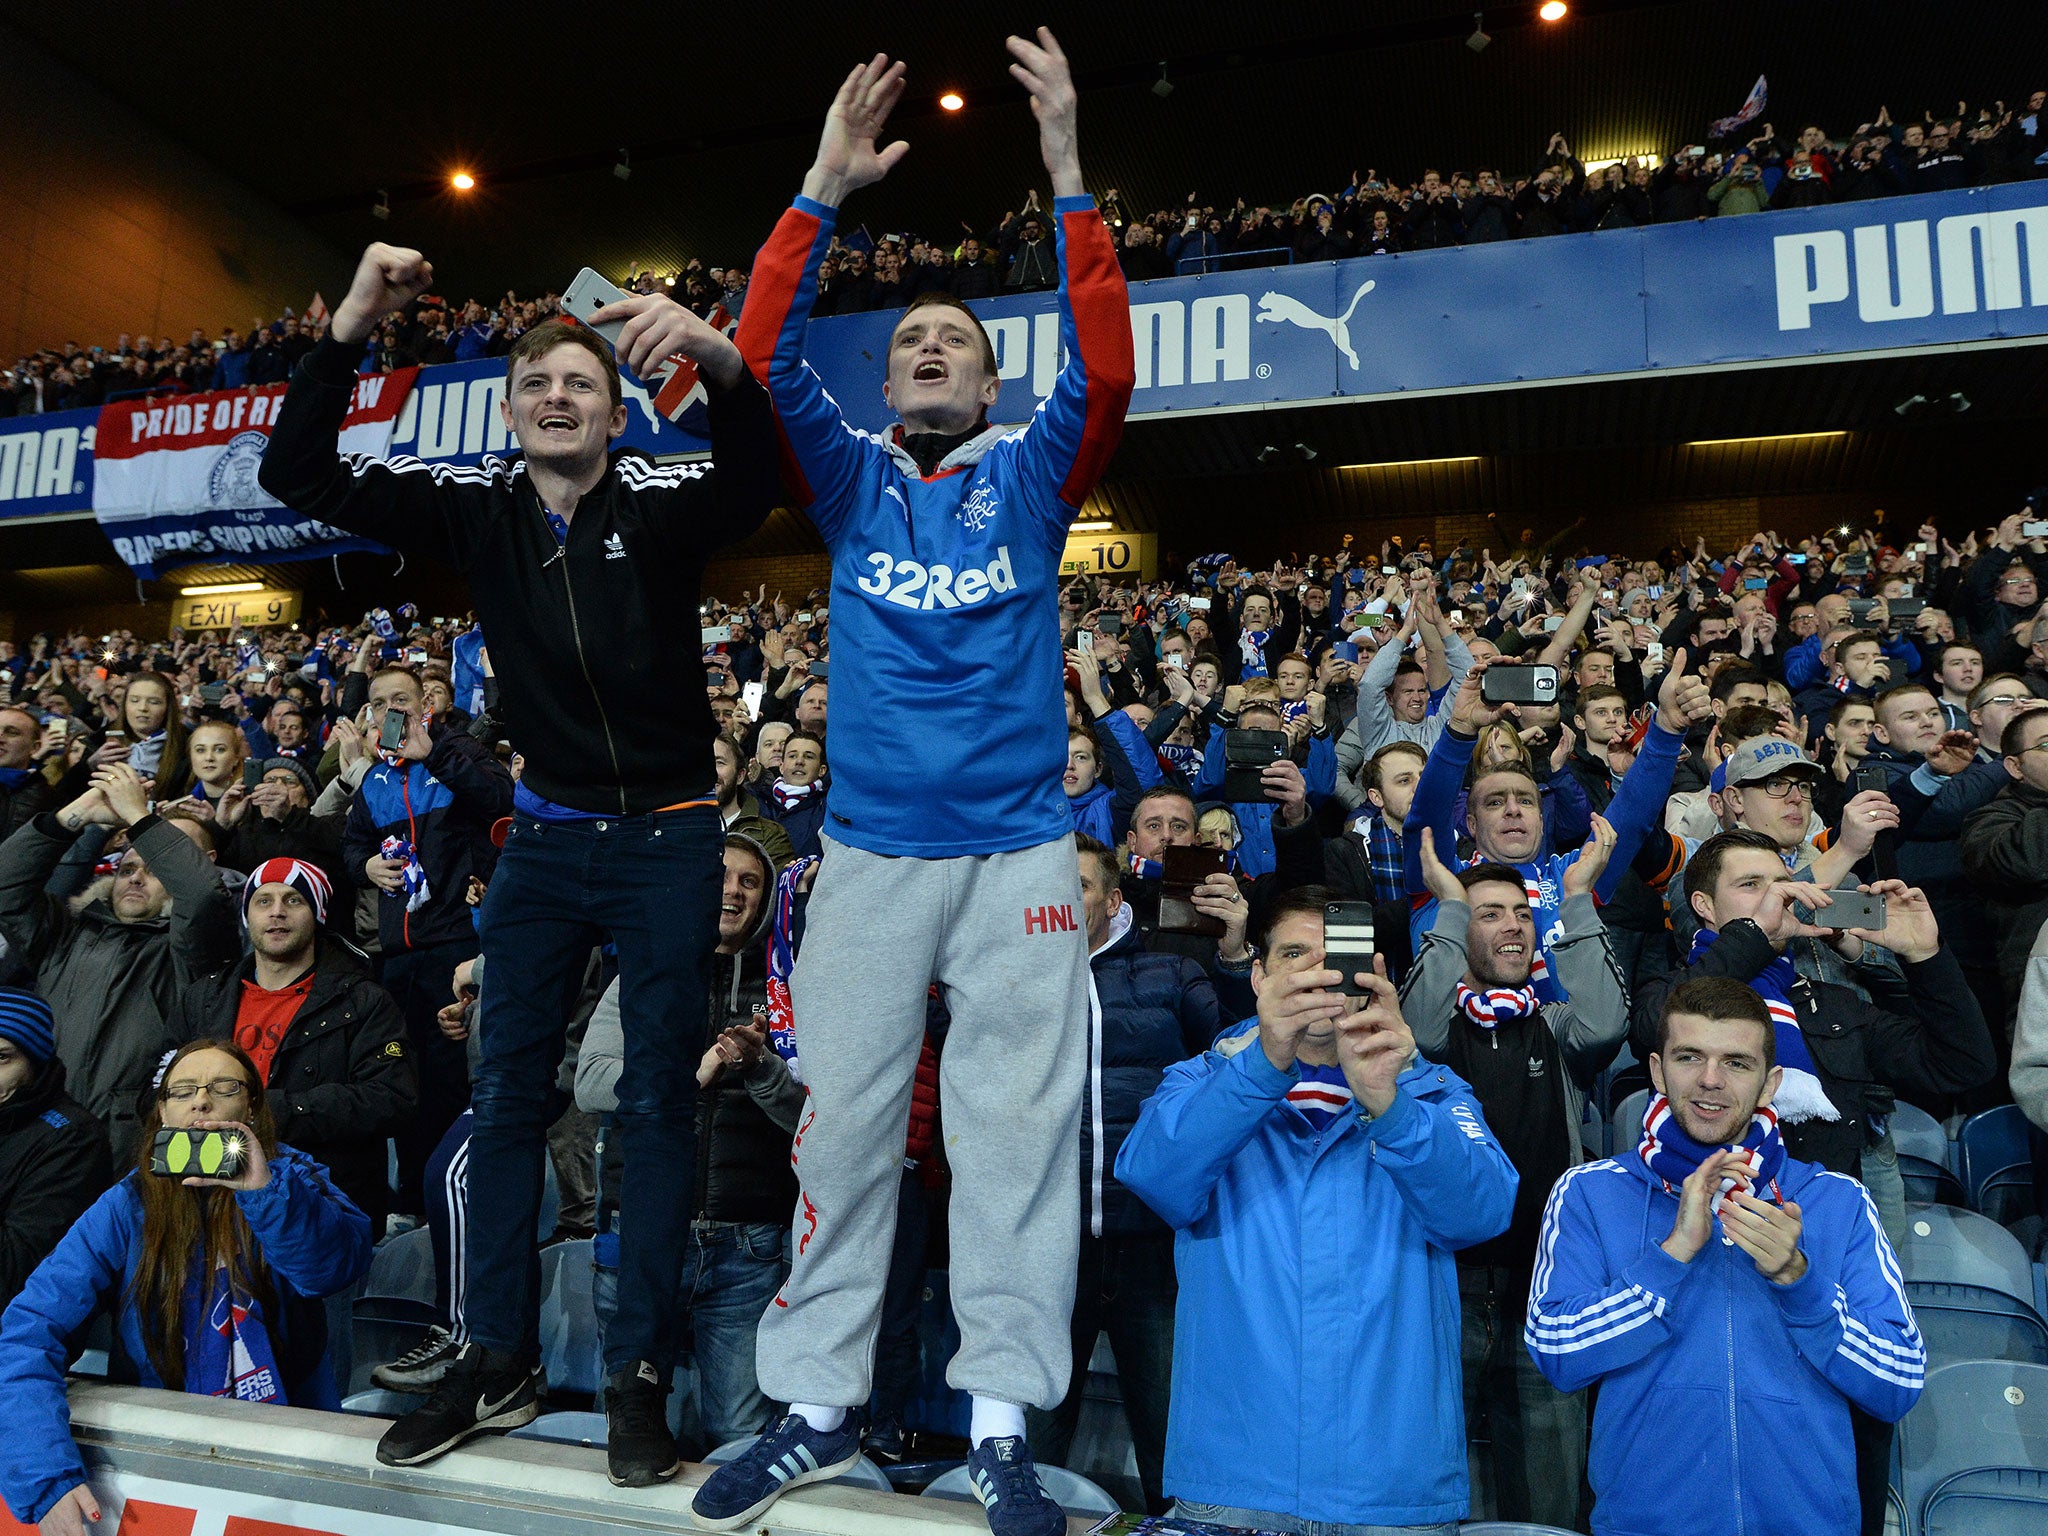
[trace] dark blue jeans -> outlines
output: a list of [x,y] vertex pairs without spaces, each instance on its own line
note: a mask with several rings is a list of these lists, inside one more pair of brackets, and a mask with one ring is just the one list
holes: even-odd
[[539,1265],[536,1244],[548,1126],[560,1108],[552,1099],[571,1010],[591,949],[609,938],[617,947],[626,1046],[615,1120],[626,1162],[620,1197],[621,1246],[618,1309],[604,1349],[607,1375],[643,1359],[667,1378],[675,1354],[673,1318],[694,1170],[695,1071],[707,1029],[708,958],[715,944],[722,882],[722,829],[714,807],[551,825],[516,815],[481,913],[490,998],[472,1101],[469,1258],[466,1310],[470,1336],[488,1348],[529,1360],[538,1358]]
[[1114,1234],[1097,1238],[1082,1233],[1077,1286],[1072,1319],[1072,1374],[1066,1398],[1055,1411],[1028,1410],[1026,1416],[1030,1448],[1037,1459],[1064,1466],[1080,1417],[1089,1364],[1099,1333],[1108,1333],[1148,1514],[1164,1514],[1163,1465],[1170,1394],[1177,1284],[1172,1233]]
[[[675,1307],[689,1327],[696,1393],[695,1429],[706,1451],[765,1430],[771,1405],[760,1389],[755,1365],[755,1338],[761,1316],[787,1276],[788,1225],[703,1222],[690,1227]],[[607,1354],[616,1306],[616,1272],[598,1267],[593,1280],[593,1300]],[[680,1394],[669,1401],[670,1426],[680,1434],[692,1423]]]

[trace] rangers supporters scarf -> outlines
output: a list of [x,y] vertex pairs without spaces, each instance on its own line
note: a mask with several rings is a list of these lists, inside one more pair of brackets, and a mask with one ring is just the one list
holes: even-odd
[[[1797,973],[1790,958],[1780,955],[1747,983],[1764,1001],[1774,1024],[1775,1055],[1783,1077],[1773,1101],[1779,1117],[1788,1125],[1808,1120],[1839,1121],[1841,1111],[1832,1104],[1818,1075],[1818,1069],[1805,1042],[1790,992]],[[1719,936],[1712,930],[1702,929],[1695,934],[1687,965],[1694,965]]]
[[773,1050],[787,1062],[793,1080],[803,1081],[794,1034],[794,1016],[790,983],[794,962],[793,929],[798,886],[805,873],[820,862],[817,856],[804,856],[793,860],[776,878],[769,936],[767,990],[769,1017],[769,1040]]
[[1484,1029],[1493,1030],[1503,1021],[1530,1017],[1538,1012],[1540,1005],[1534,990],[1526,986],[1518,988],[1490,988],[1479,992],[1461,981],[1456,988],[1456,1007],[1473,1023]]

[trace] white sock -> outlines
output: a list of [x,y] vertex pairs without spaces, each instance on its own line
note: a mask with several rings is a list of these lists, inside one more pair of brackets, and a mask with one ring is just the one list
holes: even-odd
[[970,1431],[971,1446],[977,1449],[992,1438],[1023,1437],[1026,1431],[1024,1409],[1019,1405],[977,1394],[973,1396]]
[[842,1425],[849,1411],[843,1407],[829,1407],[799,1403],[792,1403],[789,1410],[800,1417],[814,1430],[821,1433],[831,1433],[837,1431]]

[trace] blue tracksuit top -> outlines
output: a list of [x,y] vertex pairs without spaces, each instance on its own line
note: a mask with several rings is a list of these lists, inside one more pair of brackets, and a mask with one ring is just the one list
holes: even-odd
[[770,395],[785,445],[784,483],[817,528],[832,559],[832,795],[823,830],[832,839],[882,855],[940,858],[1024,849],[1067,836],[1073,824],[1060,783],[1068,745],[1059,661],[1058,577],[1067,528],[1114,453],[1135,378],[1128,297],[1109,234],[1089,197],[1057,198],[1053,220],[1060,273],[1060,333],[1066,360],[1047,399],[1020,429],[990,428],[952,452],[928,478],[895,439],[851,428],[802,355],[804,334],[837,210],[801,197],[782,217],[755,265],[736,343]]
[[1633,1152],[1572,1168],[1553,1187],[1543,1216],[1524,1338],[1543,1373],[1564,1392],[1601,1383],[1588,1456],[1595,1536],[1856,1536],[1860,1515],[1849,1404],[1887,1423],[1903,1418],[1920,1394],[1927,1356],[1903,1288],[1899,1266],[1868,1193],[1855,1179],[1788,1158],[1778,1181],[1783,1197],[1800,1205],[1806,1274],[1788,1287],[1766,1280],[1751,1257],[1716,1233],[1688,1263],[1662,1250],[1678,1215],[1678,1196]]

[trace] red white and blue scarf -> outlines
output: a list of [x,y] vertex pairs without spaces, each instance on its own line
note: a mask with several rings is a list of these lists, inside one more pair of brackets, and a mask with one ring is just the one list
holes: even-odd
[[[1769,1190],[1769,1198],[1781,1204],[1783,1196],[1778,1181],[1788,1155],[1779,1132],[1779,1117],[1770,1106],[1756,1110],[1740,1148],[1709,1147],[1696,1142],[1681,1128],[1665,1094],[1656,1094],[1645,1111],[1643,1139],[1638,1149],[1645,1163],[1662,1181],[1666,1192],[1675,1193],[1712,1153],[1724,1150],[1740,1151],[1751,1190]],[[1723,1216],[1728,1196],[1742,1180],[1733,1173],[1724,1175],[1714,1215]]]
[[1495,987],[1477,991],[1461,981],[1456,988],[1456,1004],[1465,1017],[1480,1027],[1489,1030],[1496,1029],[1501,1022],[1534,1016],[1539,1010],[1540,1003],[1532,987],[1506,988]]
[[792,1078],[801,1083],[802,1078],[794,1032],[794,1016],[790,980],[794,964],[793,930],[798,886],[803,875],[820,861],[817,856],[805,856],[792,860],[777,877],[772,902],[766,987],[769,1013],[769,1040],[773,1049],[788,1063]]

